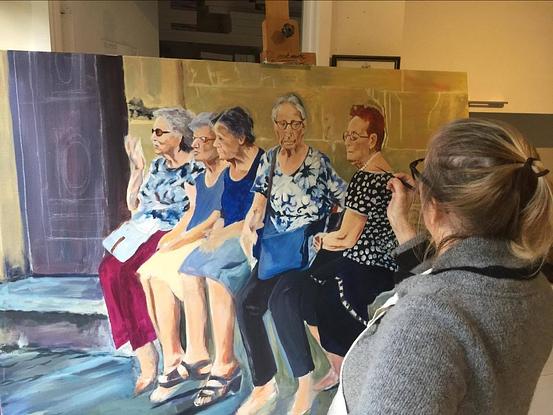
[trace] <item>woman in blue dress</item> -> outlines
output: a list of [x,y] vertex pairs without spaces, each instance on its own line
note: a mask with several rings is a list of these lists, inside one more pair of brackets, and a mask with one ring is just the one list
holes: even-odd
[[[255,230],[265,225],[264,233],[283,233],[326,219],[334,206],[342,206],[345,196],[346,184],[333,169],[327,156],[304,143],[307,113],[301,99],[296,95],[290,94],[278,98],[273,106],[272,119],[279,146],[270,149],[262,159],[252,191],[255,192],[253,205],[248,215],[242,241],[243,246],[251,248],[257,237]],[[250,396],[240,409],[237,414],[257,414],[264,406],[277,398],[278,390],[274,377],[277,368],[263,319],[265,312],[270,308],[277,332],[293,374],[299,381],[291,413],[302,413],[308,410],[312,401],[312,383],[311,374],[314,367],[304,323],[315,326],[315,304],[311,302],[305,287],[310,282],[306,271],[291,270],[265,280],[258,279],[257,266],[237,298],[237,312],[240,329],[249,360],[254,388]],[[272,161],[276,158],[271,191],[267,194]]]
[[[151,402],[163,402],[179,391],[179,384],[187,380],[198,380],[205,379],[209,373],[211,364],[208,351],[206,335],[207,317],[207,304],[204,278],[182,278],[178,271],[184,259],[203,242],[205,232],[209,231],[220,217],[220,204],[224,181],[224,171],[227,167],[227,163],[221,160],[214,146],[215,137],[212,121],[216,113],[200,113],[192,121],[189,128],[193,131],[192,151],[195,161],[202,163],[206,170],[195,179],[195,186],[191,187],[189,193],[191,207],[183,216],[177,225],[159,241],[157,252],[137,270],[148,299],[148,311],[156,329],[163,353],[163,374],[158,377],[158,386],[150,396]],[[186,319],[186,352],[182,348],[180,328],[180,301],[184,305],[184,315]]]
[[263,151],[254,144],[253,120],[245,110],[238,106],[225,111],[215,118],[214,130],[216,135],[214,144],[221,159],[229,162],[229,167],[224,173],[224,188],[221,200],[221,218],[202,245],[192,252],[181,265],[180,272],[186,277],[205,277],[208,290],[212,332],[215,354],[210,374],[205,384],[195,398],[194,405],[200,407],[209,405],[224,398],[228,393],[235,392],[240,388],[242,375],[240,366],[234,352],[234,330],[235,318],[234,295],[245,283],[250,273],[249,263],[240,246],[240,237],[245,217],[251,206],[253,199],[252,187]]

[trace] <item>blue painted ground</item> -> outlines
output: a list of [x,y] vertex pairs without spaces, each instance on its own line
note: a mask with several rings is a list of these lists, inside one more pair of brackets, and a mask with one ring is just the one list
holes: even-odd
[[[131,358],[102,353],[87,353],[68,351],[60,351],[56,352],[42,349],[19,349],[0,354],[0,364],[1,376],[0,389],[1,413],[5,415],[52,414],[166,414],[191,413],[193,397],[198,384],[183,385],[180,392],[181,396],[163,405],[155,407],[149,402],[147,393],[137,397],[132,396],[135,374],[135,369]],[[232,414],[245,395],[245,391],[201,413],[206,414]]]
[[[148,399],[149,392],[133,398],[134,382],[138,372],[135,360],[128,351],[114,351],[102,295],[97,277],[33,277],[0,285],[0,415],[41,415],[152,414],[157,415],[194,413],[193,400],[199,383],[183,383],[176,398],[162,405],[154,406]],[[269,413],[286,415],[297,384],[291,378],[289,365],[281,352],[281,348],[270,319],[267,315],[268,332],[275,349],[278,372],[276,376],[280,391],[278,402]],[[238,393],[200,412],[206,415],[226,415],[234,413],[251,389],[250,375],[245,368],[242,387]],[[312,415],[324,415],[334,392],[326,392],[319,395],[311,410]],[[317,346],[313,348],[316,378],[323,375],[329,367]],[[235,337],[235,350],[243,368],[248,367],[238,328]]]

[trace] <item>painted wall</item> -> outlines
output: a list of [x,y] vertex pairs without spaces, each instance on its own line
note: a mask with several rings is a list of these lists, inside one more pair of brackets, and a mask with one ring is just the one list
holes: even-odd
[[9,91],[7,57],[6,52],[0,52],[0,124],[3,128],[0,128],[0,189],[2,189],[2,196],[0,200],[0,281],[11,275],[21,275],[25,268],[23,230],[18,191],[14,144],[8,91]]
[[[373,55],[377,56],[384,55],[396,56],[401,55],[403,40],[403,29],[405,10],[405,1],[351,1],[333,1],[332,22],[331,54],[346,54]],[[432,68],[416,68],[426,70]]]
[[9,49],[16,50],[45,51],[51,51],[48,6],[48,1],[0,1],[0,50],[5,50]]
[[53,34],[52,45],[52,50],[56,51],[149,56],[159,56],[158,12],[157,1],[51,1],[51,22]]
[[[313,30],[316,40],[308,41],[310,36],[304,33],[304,50],[316,51],[319,56],[318,65],[327,65],[329,60],[325,59],[329,49],[331,54],[388,55],[400,55],[402,69],[436,70],[443,71],[467,71],[469,100],[505,100],[509,102],[503,111],[517,113],[553,113],[553,55],[550,50],[553,37],[553,2],[531,1],[406,1],[335,1],[330,2],[316,2],[305,10],[304,31]],[[310,13],[332,14],[332,21],[323,28],[311,23]]]
[[504,100],[510,102],[503,111],[517,113],[553,113],[553,55],[552,51],[553,29],[553,2],[530,1],[512,2],[479,1],[474,2],[406,2],[402,54],[402,67],[406,69],[424,69],[468,71],[469,99],[474,100]]

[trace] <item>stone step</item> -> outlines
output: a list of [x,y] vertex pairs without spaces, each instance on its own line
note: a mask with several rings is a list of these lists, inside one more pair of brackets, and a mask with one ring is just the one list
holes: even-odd
[[82,277],[74,276],[72,277],[32,277],[0,284],[0,345],[23,347],[46,347],[54,349],[66,348],[70,349],[104,351],[114,351],[106,309],[98,277],[90,276]]

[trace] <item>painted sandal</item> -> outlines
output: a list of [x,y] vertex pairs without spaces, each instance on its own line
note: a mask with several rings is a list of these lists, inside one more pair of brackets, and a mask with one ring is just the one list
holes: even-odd
[[205,407],[213,404],[223,399],[229,394],[233,394],[239,391],[241,385],[242,375],[240,367],[237,367],[234,371],[228,378],[212,375],[209,376],[206,383],[197,394],[194,401],[194,405],[197,407]]
[[211,364],[211,360],[202,360],[192,364],[188,364],[183,360],[176,368],[166,375],[160,375],[158,378],[158,385],[164,388],[170,388],[188,380],[202,380],[208,377],[210,373],[201,373],[201,369],[202,369]]

